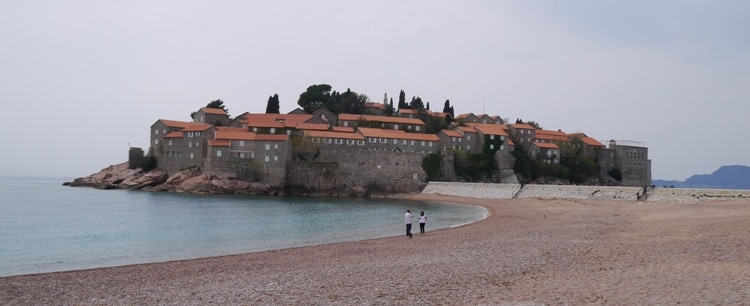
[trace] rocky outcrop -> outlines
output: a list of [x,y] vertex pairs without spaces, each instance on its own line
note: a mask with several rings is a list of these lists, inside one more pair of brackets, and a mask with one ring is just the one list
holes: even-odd
[[260,183],[241,180],[229,174],[219,174],[203,173],[191,170],[184,170],[169,177],[163,169],[155,169],[145,173],[141,168],[129,169],[127,162],[107,167],[96,173],[62,184],[73,187],[90,187],[100,189],[137,189],[151,191],[160,191],[207,194],[245,194],[260,195],[279,194],[279,187]]

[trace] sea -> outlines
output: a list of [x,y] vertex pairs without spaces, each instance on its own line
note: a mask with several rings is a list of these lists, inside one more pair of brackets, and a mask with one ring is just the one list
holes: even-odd
[[[488,216],[486,209],[476,206],[386,198],[341,198],[227,195],[201,195],[130,190],[105,190],[63,186],[64,178],[0,177],[0,277],[6,276],[64,271],[209,257],[405,235],[404,214],[408,208],[416,215],[423,210],[428,218],[427,231],[448,228],[478,221]],[[416,223],[413,232],[420,231]]]

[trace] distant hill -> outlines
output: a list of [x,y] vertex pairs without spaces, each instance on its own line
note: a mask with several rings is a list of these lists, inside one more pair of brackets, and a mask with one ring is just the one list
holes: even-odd
[[685,180],[684,182],[672,180],[653,180],[652,184],[658,187],[669,186],[673,186],[677,188],[700,188],[723,189],[741,189],[750,190],[750,166],[734,165],[732,166],[723,166],[711,174],[694,175]]

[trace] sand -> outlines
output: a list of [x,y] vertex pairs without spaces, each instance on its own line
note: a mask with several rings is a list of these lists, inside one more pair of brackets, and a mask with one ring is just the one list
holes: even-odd
[[362,241],[211,258],[0,278],[0,304],[116,305],[203,305],[207,304],[260,305],[442,304],[463,305],[580,305],[585,304],[634,305],[750,305],[750,202],[728,201],[703,202],[698,204],[589,201],[558,199],[489,200],[431,195],[415,195],[415,199],[437,200],[485,206],[492,214],[483,221],[451,229],[431,231],[428,222],[426,235],[415,234],[413,239],[402,236]]

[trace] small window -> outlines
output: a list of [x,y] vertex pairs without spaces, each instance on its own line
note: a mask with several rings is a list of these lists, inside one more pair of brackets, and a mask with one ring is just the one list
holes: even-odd
[[253,132],[257,132],[258,130],[258,128],[257,127],[253,127]]
[[490,148],[491,150],[494,149],[494,144],[490,144]]
[[335,144],[341,144],[343,143],[343,139],[341,139],[337,138],[336,140],[335,138]]
[[172,146],[172,140],[169,140],[168,142],[168,146]]
[[193,159],[194,157],[194,153],[191,152],[190,154],[190,158]]
[[324,138],[324,143],[329,144],[333,141],[329,138]]
[[430,148],[431,147],[433,146],[433,142],[430,142],[428,143]]
[[155,131],[155,135],[159,135],[159,131],[157,128]]
[[269,162],[270,161],[270,157],[269,156],[265,156],[265,160],[264,158],[265,162]]
[[359,140],[358,139],[357,144],[361,146],[365,145],[365,144],[364,140]]
[[265,144],[265,150],[270,150],[270,144]]
[[466,134],[467,140],[471,140],[471,135],[467,135]]
[[415,145],[415,141],[413,140],[411,140],[410,145],[413,146]]
[[238,143],[238,146],[243,147],[244,147],[244,140],[240,140]]
[[278,161],[278,156],[274,156],[274,161]]
[[421,141],[421,146],[425,147],[423,146],[425,146],[425,141]]
[[239,158],[245,158],[245,153],[244,152],[240,152],[239,154]]
[[385,138],[380,138],[380,143],[387,143],[387,139]]
[[416,131],[420,131],[420,126],[416,126]]
[[490,135],[490,140],[494,140],[495,136],[494,138],[494,135]]
[[398,142],[398,140],[397,139],[393,139],[393,144],[397,144]]
[[270,128],[270,132],[271,134],[275,134],[275,130],[276,132],[275,128]]
[[279,145],[278,144],[274,144],[274,149],[278,149],[279,147]]
[[200,143],[201,142],[196,142],[196,147],[199,147]]
[[189,148],[192,148],[192,142],[189,142]]

